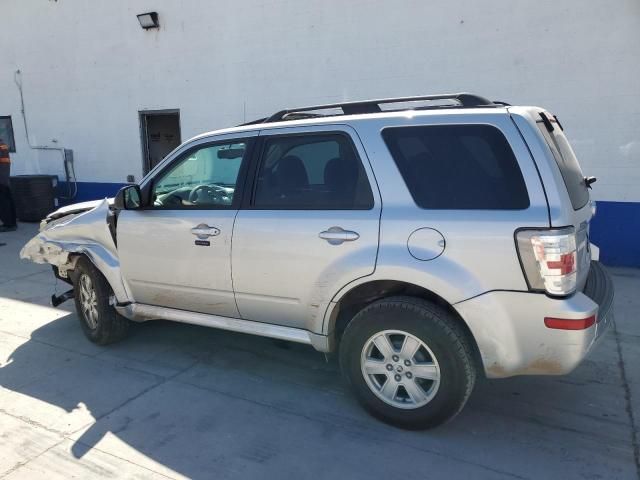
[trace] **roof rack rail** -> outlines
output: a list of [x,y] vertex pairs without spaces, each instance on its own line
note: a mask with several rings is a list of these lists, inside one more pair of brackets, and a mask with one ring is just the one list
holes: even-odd
[[377,99],[310,106],[282,110],[264,119],[263,122],[267,123],[285,120],[287,116],[292,116],[292,119],[299,119],[303,116],[302,112],[327,109],[341,109],[344,115],[379,113],[385,111],[379,106],[383,104],[401,103],[419,101],[452,100],[458,102],[458,105],[441,105],[425,108],[463,108],[486,107],[497,107],[499,105],[483,97],[469,93],[454,93],[452,94],[446,94],[419,96],[390,98]]
[[267,119],[268,118],[264,117],[262,118],[261,118],[244,123],[237,125],[238,127],[241,126],[248,126],[258,124],[265,123]]

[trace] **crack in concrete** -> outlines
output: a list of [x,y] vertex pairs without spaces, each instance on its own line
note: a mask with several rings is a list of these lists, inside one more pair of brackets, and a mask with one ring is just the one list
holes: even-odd
[[28,464],[59,445],[66,440],[80,444],[92,450],[94,449],[102,453],[127,462],[146,470],[162,476],[166,478],[172,478],[139,464],[102,450],[94,446],[80,440],[74,440],[71,436],[80,431],[96,423],[149,392],[173,379],[175,377],[187,371],[199,362],[195,361],[193,363],[168,377],[158,377],[163,379],[152,385],[103,414],[95,418],[92,423],[84,425],[78,429],[68,434],[49,428],[34,421],[28,418],[14,415],[0,408],[0,412],[25,423],[33,427],[39,428],[61,437],[60,440],[33,457],[17,463],[8,470],[0,475],[0,478],[5,478],[11,473]]
[[51,343],[46,342],[36,338],[17,334],[7,331],[0,329],[0,333],[26,340],[30,342],[34,342],[45,346],[64,351],[69,353],[86,357],[91,358],[95,358],[106,352],[101,351],[94,354],[89,354],[76,350],[71,349],[63,346]]
[[156,470],[151,469],[127,459],[93,446],[87,444],[79,440],[74,440],[68,437],[64,438],[73,442],[81,444],[88,447],[92,450],[97,451],[105,455],[107,455],[120,460],[148,471],[168,479],[175,480],[176,477],[171,477],[167,475]]
[[[37,343],[51,348],[56,349],[72,354],[92,359],[105,364],[113,366],[113,367],[148,375],[162,379],[172,378],[173,374],[169,377],[152,372],[144,369],[129,365],[123,364],[116,359],[108,357],[109,350],[97,351],[99,352],[91,354],[76,350],[71,349],[64,346],[46,342],[32,337],[27,337],[0,329],[0,334],[5,334],[14,337]],[[43,377],[39,377],[24,385],[32,383]],[[182,373],[182,370],[177,372],[177,374]],[[46,372],[41,375],[44,376]]]
[[621,344],[619,331],[618,331],[615,319],[613,322],[613,329],[616,342],[617,351],[619,359],[618,364],[623,383],[623,386],[625,394],[625,408],[630,421],[631,435],[631,440],[636,473],[638,480],[640,480],[640,445],[638,439],[638,434],[635,421],[635,417],[632,405],[631,391],[629,386]]
[[21,276],[14,277],[6,280],[0,280],[0,285],[29,278],[29,277],[42,274],[48,272],[48,270],[44,270],[42,271],[36,272],[28,274]]
[[1,475],[0,474],[0,478],[6,478],[12,473],[21,468],[50,451],[52,449],[58,446],[67,439],[64,437],[57,442],[47,448],[35,456],[33,457],[17,463],[12,467]]
[[13,414],[9,412],[4,409],[0,408],[0,413],[6,415],[29,425],[36,428],[41,429],[58,436],[63,436],[64,432],[59,431],[46,426],[39,423],[27,417]]
[[231,393],[206,386],[199,385],[176,379],[172,379],[171,382],[187,386],[200,390],[206,391],[260,406],[297,417],[305,419],[314,423],[318,423],[338,428],[347,432],[364,431],[372,434],[373,440],[382,443],[386,443],[398,445],[423,453],[428,453],[435,456],[443,458],[474,467],[480,468],[489,472],[499,474],[503,476],[520,480],[530,480],[531,477],[525,477],[515,473],[499,469],[449,454],[436,450],[422,447],[394,439],[382,438],[378,432],[364,425],[352,423],[352,424],[341,423],[324,418],[317,418],[288,408],[239,395],[235,395]]
[[[53,449],[61,445],[65,440],[70,441],[75,443],[79,443],[103,454],[114,458],[160,476],[173,480],[176,479],[165,474],[134,462],[132,461],[83,442],[78,440],[74,440],[65,434],[59,440],[42,451],[33,457],[18,462],[9,469],[0,474],[0,479],[8,477],[9,475],[32,462]],[[2,412],[10,416],[26,423],[31,426],[42,428],[52,433],[56,433],[54,430],[47,429],[42,426],[29,421],[26,419]],[[58,436],[61,433],[57,432]]]
[[[130,403],[171,380],[177,376],[187,371],[198,363],[196,360],[195,362],[167,377],[163,377],[156,375],[154,375],[162,380],[144,389],[137,394],[121,403],[110,410],[99,416],[94,418],[94,420],[91,424],[87,424],[70,433],[70,436],[86,428],[90,425],[93,425]],[[82,442],[81,443],[86,444]]]

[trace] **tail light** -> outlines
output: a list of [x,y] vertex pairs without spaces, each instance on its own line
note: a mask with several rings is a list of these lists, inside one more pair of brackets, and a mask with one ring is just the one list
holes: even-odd
[[569,228],[542,230],[522,230],[516,233],[517,246],[526,279],[531,289],[545,292],[551,295],[569,295],[575,291],[577,280],[577,263],[576,236],[574,227]]

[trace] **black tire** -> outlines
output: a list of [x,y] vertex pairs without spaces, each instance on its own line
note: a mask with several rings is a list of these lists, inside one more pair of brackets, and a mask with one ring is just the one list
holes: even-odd
[[[100,271],[85,257],[81,257],[77,262],[72,276],[74,287],[75,306],[82,329],[85,335],[90,341],[99,345],[105,345],[116,342],[124,338],[128,332],[130,321],[117,313],[114,307],[108,302],[113,293],[110,286]],[[95,309],[96,315],[92,322],[90,315],[82,307],[82,289],[83,275],[87,276],[95,293]]]
[[[415,430],[431,428],[444,423],[456,416],[463,408],[472,391],[476,378],[476,371],[471,347],[466,335],[449,312],[433,303],[418,298],[396,296],[374,302],[359,312],[348,325],[341,339],[340,348],[340,363],[343,374],[353,389],[356,397],[366,410],[378,419],[398,427]],[[384,401],[368,385],[361,367],[361,360],[364,348],[375,335],[388,329],[405,332],[423,342],[435,357],[439,368],[439,383],[431,390],[433,397],[424,405],[413,408],[400,408]],[[398,390],[395,395],[398,400],[403,400],[400,393],[405,392],[408,401],[412,401],[407,390]],[[389,374],[397,379],[401,378],[392,370]],[[426,385],[436,385],[427,380]],[[385,357],[386,368],[390,365]],[[409,381],[402,377],[402,381]]]

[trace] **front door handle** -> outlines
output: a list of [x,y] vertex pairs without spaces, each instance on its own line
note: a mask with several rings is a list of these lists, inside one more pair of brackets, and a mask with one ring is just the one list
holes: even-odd
[[191,229],[191,233],[196,236],[200,239],[205,239],[212,236],[216,236],[220,234],[220,230],[217,228],[208,226],[207,224],[202,223]]
[[323,231],[318,234],[319,238],[326,240],[329,243],[333,245],[337,245],[341,244],[346,241],[354,241],[359,239],[359,235],[356,231],[344,230],[342,227],[335,226]]

